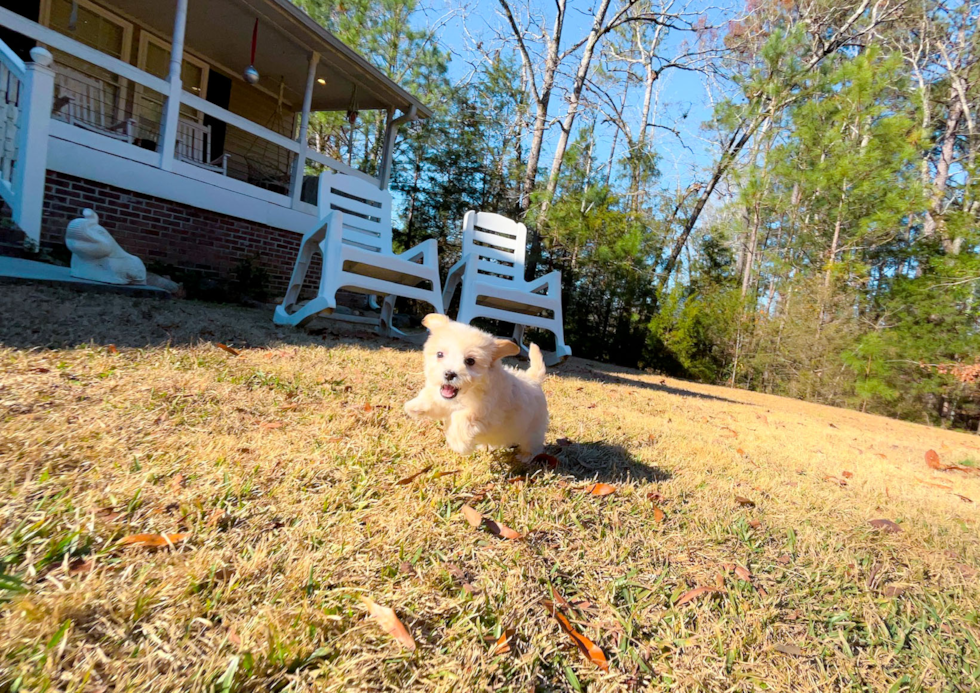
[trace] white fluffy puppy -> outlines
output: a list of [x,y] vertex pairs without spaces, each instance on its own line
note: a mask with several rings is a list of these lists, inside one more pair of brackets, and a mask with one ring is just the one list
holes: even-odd
[[414,417],[424,417],[444,421],[447,443],[452,450],[463,455],[469,454],[477,447],[494,449],[517,446],[517,456],[525,461],[542,451],[548,422],[547,403],[541,385],[547,373],[539,347],[532,344],[529,351],[530,367],[523,371],[501,364],[501,358],[518,354],[520,349],[514,342],[497,338],[476,328],[453,321],[441,314],[428,314],[422,323],[431,333],[424,346],[426,384],[419,395],[405,404],[405,412]]

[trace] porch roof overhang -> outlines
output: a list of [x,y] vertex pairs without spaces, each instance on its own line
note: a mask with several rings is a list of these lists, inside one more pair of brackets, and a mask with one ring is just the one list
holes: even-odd
[[[430,117],[431,110],[316,22],[288,0],[189,0],[185,47],[236,72],[237,79],[249,62],[253,26],[257,18],[259,23],[255,66],[261,76],[260,85],[277,94],[281,82],[287,99],[294,104],[302,103],[308,76],[310,55],[315,51],[320,56],[316,71],[317,81],[313,88],[311,111],[346,111],[351,103],[356,84],[356,107],[360,110],[395,108],[407,113],[414,105],[418,117]],[[173,31],[176,0],[112,0],[111,5],[169,39]]]

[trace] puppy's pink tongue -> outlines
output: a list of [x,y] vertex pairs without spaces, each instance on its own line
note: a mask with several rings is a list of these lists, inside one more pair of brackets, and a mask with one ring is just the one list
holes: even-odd
[[441,388],[441,395],[445,398],[450,399],[455,397],[458,391],[455,387],[448,385],[443,385]]

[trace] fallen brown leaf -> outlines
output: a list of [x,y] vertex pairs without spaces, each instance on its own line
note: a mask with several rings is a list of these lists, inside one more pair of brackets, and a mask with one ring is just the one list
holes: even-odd
[[471,526],[478,528],[483,524],[483,515],[469,505],[463,505],[461,510]]
[[511,643],[516,633],[514,629],[506,629],[497,641],[494,648],[491,652],[492,657],[510,653],[512,649]]
[[738,434],[735,430],[728,427],[722,427],[721,429],[723,437],[737,438]]
[[944,463],[940,459],[939,455],[935,451],[930,449],[925,453],[925,460],[928,466],[933,469],[939,471],[960,471],[970,473],[974,473],[978,470],[968,467]]
[[735,499],[738,504],[743,507],[755,507],[755,502],[747,498],[740,496],[736,496]]
[[783,554],[775,560],[782,565],[789,565],[792,561],[791,556],[787,554]]
[[455,470],[441,471],[434,474],[433,477],[434,479],[439,478],[446,476],[458,474],[462,470],[456,469]]
[[680,597],[674,605],[676,607],[683,605],[706,594],[720,592],[721,590],[714,588],[702,586],[689,591]]
[[239,356],[241,352],[229,346],[222,343],[218,343],[217,346],[224,351],[231,354],[235,356]]
[[588,488],[588,493],[594,496],[604,496],[612,494],[616,492],[616,488],[614,486],[604,483],[597,483]]
[[896,533],[904,531],[897,523],[887,519],[877,519],[869,521],[874,528],[880,529],[888,533]]
[[750,572],[745,567],[736,564],[734,568],[735,574],[740,578],[748,582],[751,582],[752,576]]
[[115,344],[109,344],[107,348],[108,353],[113,354],[118,354],[118,350]]
[[241,640],[234,627],[228,627],[227,638],[230,643],[237,648],[241,648]]
[[188,539],[192,534],[188,533],[159,534],[144,533],[142,534],[130,535],[122,538],[119,543],[123,545],[131,545],[152,548],[157,548],[169,546],[173,546]]
[[761,521],[754,519],[755,520],[750,520],[748,523],[751,528],[756,529],[761,529],[762,525]]
[[961,500],[961,501],[969,503],[973,503],[973,500],[967,497],[957,493],[953,493],[951,494],[957,497]]
[[563,614],[552,607],[549,612],[558,622],[561,628],[573,641],[585,657],[598,667],[604,671],[608,671],[609,665],[604,652],[598,646],[585,636],[577,631]]
[[260,427],[267,430],[275,430],[280,428],[283,426],[283,422],[279,421],[272,422],[264,422],[260,424]]
[[845,479],[849,479],[854,477],[853,473],[849,471],[844,471],[843,470],[842,475]]
[[179,490],[184,486],[185,480],[184,475],[178,472],[173,478],[171,482],[171,487],[175,490]]
[[432,469],[432,465],[430,465],[411,475],[396,482],[399,485],[405,485],[409,484],[417,478],[422,475],[426,473]]
[[664,522],[666,518],[666,515],[664,511],[658,507],[654,507],[654,511],[653,516],[655,522],[660,523]]
[[502,524],[488,518],[484,518],[483,523],[490,532],[495,536],[510,540],[517,540],[523,536],[514,530]]
[[801,656],[805,654],[802,649],[795,645],[789,644],[776,644],[773,649],[784,654],[795,656]]
[[367,607],[370,615],[374,618],[384,630],[394,637],[402,646],[411,651],[416,650],[416,645],[411,635],[396,615],[393,609],[379,605],[369,598],[361,596],[361,600]]
[[95,567],[95,561],[92,559],[83,560],[77,559],[69,565],[68,572],[68,576],[74,576],[91,572]]
[[371,404],[367,403],[366,402],[362,408],[364,412],[369,413],[373,411],[373,408]]
[[909,589],[906,587],[895,585],[889,585],[884,588],[882,592],[884,596],[889,597],[897,597],[901,595]]
[[540,453],[531,460],[532,464],[544,464],[548,469],[553,470],[557,468],[559,464],[559,460],[555,456],[545,453]]

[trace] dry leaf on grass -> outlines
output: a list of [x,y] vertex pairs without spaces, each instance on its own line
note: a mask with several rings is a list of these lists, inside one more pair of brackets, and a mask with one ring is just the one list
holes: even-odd
[[723,590],[704,586],[693,589],[682,595],[674,605],[676,607],[681,606],[694,600],[706,594],[720,592]]
[[495,536],[510,540],[515,540],[519,539],[523,536],[514,530],[502,524],[488,518],[484,518],[484,524],[488,530]]
[[722,431],[721,435],[724,437],[736,438],[738,435],[735,430],[728,427],[722,427],[720,430]]
[[512,641],[515,635],[515,629],[506,629],[496,642],[495,646],[491,653],[492,656],[497,656],[510,653],[512,650]]
[[545,453],[540,453],[531,460],[532,464],[544,464],[548,469],[553,470],[557,468],[559,464],[559,460],[555,456]]
[[664,522],[666,518],[666,514],[662,509],[658,507],[654,507],[654,511],[653,515],[655,523],[660,523]]
[[795,645],[789,644],[776,644],[773,649],[784,654],[795,656],[801,656],[805,654],[802,649]]
[[849,471],[844,471],[843,470],[842,475],[845,479],[849,479],[854,477],[853,473]]
[[399,485],[405,485],[409,484],[417,478],[422,475],[426,473],[432,469],[432,465],[430,465],[417,472],[396,482]]
[[107,348],[108,353],[111,354],[118,354],[118,350],[115,344],[109,344]]
[[776,559],[779,564],[784,565],[789,565],[792,561],[792,557],[787,554],[783,554]]
[[367,597],[361,597],[361,601],[367,606],[369,613],[379,624],[382,628],[396,639],[402,646],[411,651],[416,650],[416,645],[411,635],[396,615],[393,609],[379,605]]
[[870,521],[870,524],[877,529],[880,529],[888,533],[896,533],[904,531],[897,523],[887,519],[876,519]]
[[236,349],[222,343],[218,343],[217,346],[224,351],[235,356],[239,356],[240,352]]
[[471,526],[478,528],[483,524],[483,515],[469,505],[462,505],[462,512]]
[[92,559],[83,560],[77,559],[69,565],[68,572],[68,576],[74,576],[91,572],[95,567],[95,561]]
[[738,504],[743,507],[755,507],[755,502],[747,498],[740,496],[736,496],[735,499]]
[[190,533],[156,534],[148,533],[131,535],[122,538],[119,543],[123,545],[130,545],[151,548],[157,548],[173,546],[188,539],[191,535]]
[[925,460],[928,466],[933,469],[939,471],[960,471],[970,473],[976,472],[978,470],[968,467],[944,463],[940,459],[939,455],[935,451],[930,449],[925,454]]
[[552,605],[548,610],[551,615],[557,620],[561,628],[572,640],[585,657],[598,667],[604,671],[608,671],[609,665],[604,652],[593,642],[575,629],[567,618]]
[[967,497],[957,493],[953,493],[951,494],[957,497],[964,502],[971,503],[973,503],[973,500]]
[[614,486],[604,483],[597,483],[588,488],[588,493],[594,496],[604,496],[612,494],[616,492],[616,488]]
[[454,475],[460,473],[461,471],[459,468],[454,470],[436,472],[433,476],[434,479],[440,478],[445,476]]
[[234,627],[229,627],[227,634],[227,638],[229,642],[237,648],[241,648],[241,640]]
[[367,403],[365,404],[364,404],[362,409],[365,413],[369,413],[373,411],[373,408],[371,404]]
[[889,597],[897,597],[902,595],[909,588],[905,587],[896,585],[889,585],[884,588],[882,592],[884,596]]
[[522,535],[503,524],[485,517],[469,505],[463,505],[462,511],[470,525],[476,528],[483,526],[493,535],[506,539],[513,540],[520,539]]
[[272,422],[264,422],[260,424],[260,427],[267,430],[275,430],[280,428],[283,426],[283,422],[279,421]]
[[749,521],[748,524],[751,528],[756,529],[761,529],[762,525],[761,521],[755,519]]

